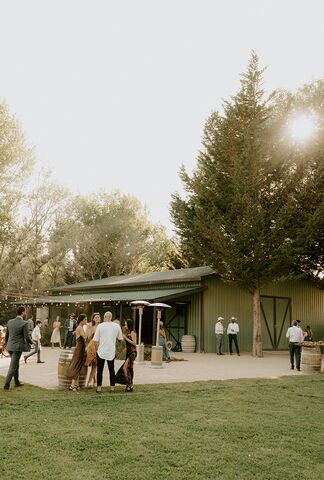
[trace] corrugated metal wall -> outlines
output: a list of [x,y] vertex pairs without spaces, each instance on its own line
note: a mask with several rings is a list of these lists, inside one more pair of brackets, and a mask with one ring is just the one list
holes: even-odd
[[[206,284],[207,289],[204,293],[205,339],[205,352],[216,352],[215,335],[215,324],[218,316],[222,316],[225,320],[224,324],[226,328],[230,318],[233,316],[237,317],[240,330],[238,338],[239,348],[243,351],[251,349],[252,327],[252,297],[247,293],[235,286],[226,284],[216,279],[207,279]],[[226,335],[223,341],[224,348],[223,349],[224,353],[228,351],[228,341]]]
[[196,351],[200,351],[200,334],[201,312],[201,294],[197,293],[190,296],[190,302],[188,310],[187,322],[187,326],[185,334],[190,335],[194,335],[196,342]]
[[[252,347],[252,297],[249,293],[242,290],[237,287],[222,282],[214,278],[210,278],[205,280],[207,289],[204,293],[204,310],[205,332],[204,339],[206,352],[215,352],[216,349],[214,328],[217,317],[224,316],[226,327],[231,316],[237,317],[240,329],[238,340],[241,351],[251,351]],[[317,288],[309,283],[301,281],[292,281],[283,283],[270,285],[262,289],[261,294],[266,295],[280,297],[290,297],[292,302],[292,319],[300,318],[303,327],[309,324],[313,330],[315,339],[324,339],[324,291]],[[199,330],[200,318],[200,313],[194,303],[190,313],[190,329],[197,332]],[[285,337],[290,318],[287,316],[286,322],[282,333]],[[228,343],[227,336],[224,340],[224,352],[228,351]],[[269,348],[269,342],[266,341],[266,332],[263,332],[265,337],[264,348]],[[280,348],[284,347],[286,341],[282,340],[280,344]]]
[[302,322],[302,326],[310,325],[313,331],[314,337],[316,340],[324,339],[324,291],[317,288],[310,283],[303,281],[292,281],[279,284],[270,285],[263,289],[262,293],[269,295],[279,296],[287,296],[292,298],[292,319],[300,319]]

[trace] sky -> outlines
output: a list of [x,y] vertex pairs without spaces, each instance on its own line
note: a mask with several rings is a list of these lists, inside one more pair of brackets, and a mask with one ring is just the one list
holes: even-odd
[[240,74],[246,69],[252,49],[258,54],[261,66],[267,67],[264,77],[264,88],[269,92],[278,88],[294,90],[305,83],[324,77],[323,32],[324,4],[322,0],[40,0],[0,0],[0,99],[6,101],[11,112],[20,120],[29,143],[35,146],[39,166],[51,169],[53,179],[75,193],[91,194],[102,191],[118,191],[136,196],[149,209],[151,222],[164,224],[172,235],[172,226],[169,216],[169,205],[172,193],[183,191],[179,171],[182,164],[190,173],[194,169],[205,122],[212,111],[221,109],[222,102],[238,91]]

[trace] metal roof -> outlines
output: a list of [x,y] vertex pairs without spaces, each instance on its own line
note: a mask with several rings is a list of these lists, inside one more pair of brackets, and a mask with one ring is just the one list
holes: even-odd
[[164,300],[181,297],[204,290],[200,287],[194,288],[178,288],[172,289],[127,291],[119,292],[95,293],[91,293],[49,296],[32,299],[24,302],[27,304],[69,304],[67,303],[79,304],[93,302],[91,303],[106,302],[127,302],[135,300],[145,300],[149,301],[154,300]]
[[164,283],[198,281],[203,277],[212,275],[216,273],[211,267],[203,266],[204,267],[199,267],[183,269],[167,270],[156,272],[150,272],[142,274],[134,274],[130,275],[114,276],[96,280],[82,282],[75,284],[58,287],[52,289],[53,292],[58,291],[71,291],[76,290],[80,291],[108,287],[115,288],[113,287],[132,286]]

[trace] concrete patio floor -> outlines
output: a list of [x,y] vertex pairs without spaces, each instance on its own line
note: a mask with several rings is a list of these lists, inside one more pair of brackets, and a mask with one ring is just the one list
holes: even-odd
[[[227,354],[220,356],[213,353],[193,353],[171,352],[171,355],[177,359],[182,359],[186,361],[173,361],[169,363],[163,362],[163,368],[152,368],[151,363],[147,361],[142,364],[136,364],[134,370],[134,384],[157,384],[230,379],[249,378],[271,378],[289,375],[295,375],[299,376],[305,373],[290,369],[289,357],[288,352],[264,352],[264,358],[253,358],[250,353],[242,353],[241,356]],[[58,348],[42,347],[42,359],[46,362],[42,364],[36,364],[36,355],[28,359],[29,363],[25,364],[22,356],[20,367],[20,381],[44,388],[51,389],[58,388],[58,361],[61,350]],[[5,376],[10,362],[9,358],[0,358],[0,375]],[[108,372],[107,365],[105,365],[103,386],[108,386]],[[116,359],[115,366],[116,371],[123,362]],[[323,361],[322,363],[322,374],[323,372]]]

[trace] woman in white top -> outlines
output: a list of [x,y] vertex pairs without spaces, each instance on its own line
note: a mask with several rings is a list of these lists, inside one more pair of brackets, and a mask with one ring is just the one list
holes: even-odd
[[54,346],[57,342],[58,343],[60,348],[62,348],[61,341],[61,337],[60,333],[61,325],[60,318],[58,315],[53,323],[53,330],[50,341],[52,345],[52,348],[54,348]]

